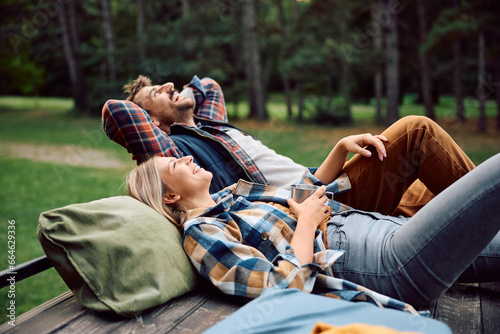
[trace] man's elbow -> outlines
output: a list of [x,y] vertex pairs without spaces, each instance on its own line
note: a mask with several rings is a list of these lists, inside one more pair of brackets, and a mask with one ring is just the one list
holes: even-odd
[[218,82],[213,79],[209,77],[204,77],[201,81],[202,83],[205,87],[210,86],[211,86],[212,89],[215,89],[222,90],[220,84],[219,86]]

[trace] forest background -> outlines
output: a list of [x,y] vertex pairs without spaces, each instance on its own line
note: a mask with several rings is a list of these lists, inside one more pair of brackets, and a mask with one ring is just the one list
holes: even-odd
[[[370,103],[374,105],[376,122],[390,124],[400,117],[399,108],[405,96],[410,96],[415,103],[424,104],[427,117],[435,118],[434,107],[442,96],[449,95],[455,98],[454,110],[445,115],[463,121],[468,107],[477,110],[480,120],[479,131],[486,130],[485,100],[494,98],[500,106],[500,2],[493,0],[415,0],[411,1],[385,0],[258,1],[252,0],[169,0],[160,2],[97,0],[82,1],[68,0],[3,0],[0,13],[2,45],[0,52],[0,95],[70,96],[75,100],[75,113],[99,116],[106,99],[125,97],[120,90],[124,83],[140,74],[150,76],[156,84],[172,80],[179,88],[195,75],[215,78],[223,87],[227,101],[236,105],[241,100],[248,100],[250,113],[243,115],[261,120],[269,118],[267,102],[272,92],[283,92],[287,106],[287,117],[331,124],[339,124],[352,120],[352,103]],[[240,116],[237,110],[231,110],[231,116]]]
[[[139,74],[148,75],[156,84],[172,80],[178,88],[189,82],[193,75],[212,77],[222,85],[231,122],[248,131],[270,147],[304,165],[317,166],[341,137],[362,132],[378,133],[400,117],[411,114],[426,114],[442,125],[477,165],[500,150],[500,3],[496,0],[416,0],[408,1],[386,0],[260,0],[165,0],[161,2],[100,0],[0,0],[1,37],[0,64],[0,269],[7,268],[9,256],[7,234],[9,222],[16,222],[15,257],[18,264],[44,254],[35,236],[39,213],[58,207],[122,194],[123,177],[135,165],[123,148],[107,139],[99,124],[102,106],[109,98],[126,98],[120,88]],[[53,268],[34,277],[16,283],[16,311],[18,315],[68,290]],[[9,291],[8,287],[0,289],[0,323],[6,321]]]

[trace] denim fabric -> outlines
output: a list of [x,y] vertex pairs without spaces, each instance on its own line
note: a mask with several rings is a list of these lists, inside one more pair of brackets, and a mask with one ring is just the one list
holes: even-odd
[[304,293],[296,289],[281,290],[268,288],[260,297],[243,306],[231,315],[207,330],[203,334],[245,333],[243,334],[272,333],[301,334],[310,333],[317,322],[322,322],[338,326],[343,326],[351,324],[364,324],[376,326],[382,326],[399,331],[408,331],[429,334],[452,334],[450,328],[445,324],[437,320],[413,315],[395,310],[378,308],[366,303],[355,303]]
[[426,306],[433,300],[440,297],[457,279],[464,281],[500,281],[500,180],[500,154],[497,154],[463,177],[442,192],[409,220],[402,217],[392,217],[355,210],[336,214],[327,227],[328,240],[330,248],[344,250],[346,254],[333,265],[334,275],[339,278],[349,280],[416,306]]

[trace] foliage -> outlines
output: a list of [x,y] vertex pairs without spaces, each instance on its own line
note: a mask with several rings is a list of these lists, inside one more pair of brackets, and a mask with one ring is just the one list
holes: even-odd
[[[394,15],[398,15],[401,95],[420,92],[418,53],[428,50],[436,95],[452,93],[452,58],[450,46],[458,37],[463,43],[464,72],[463,76],[465,95],[474,96],[477,83],[476,65],[477,61],[476,32],[483,31],[486,35],[488,74],[492,71],[493,65],[500,57],[500,28],[498,18],[500,14],[500,3],[495,0],[447,0],[436,2],[425,0],[429,8],[429,32],[427,41],[418,44],[417,1],[400,2],[392,0],[385,1],[398,9],[388,15],[387,10],[375,11],[371,7],[374,1],[342,0],[281,1],[284,17],[283,25],[278,19],[278,6],[276,1],[257,1],[263,84],[267,92],[282,90],[284,78],[289,78],[292,91],[292,101],[297,104],[299,95],[316,103],[308,103],[306,114],[323,121],[327,116],[333,123],[350,115],[352,102],[373,98],[373,78],[375,71],[384,68],[385,56],[383,49],[374,48],[374,39],[383,33],[388,20]],[[114,36],[117,79],[110,77],[109,55],[103,32],[103,18],[100,0],[76,1],[77,27],[82,70],[85,76],[85,90],[92,114],[99,117],[103,102],[110,98],[122,98],[121,85],[140,74],[150,76],[156,84],[171,80],[179,87],[188,82],[194,74],[212,77],[222,84],[227,101],[236,103],[245,97],[248,86],[245,75],[244,39],[241,24],[244,0],[169,0],[145,3],[145,32],[141,41],[137,35],[138,1],[121,2],[114,0],[107,0],[111,7],[111,24]],[[54,1],[4,0],[0,11],[2,43],[0,50],[1,74],[0,94],[55,96],[72,96],[72,90],[58,18],[62,2]],[[285,43],[281,45],[280,31],[284,31]],[[146,58],[141,59],[140,45]]]

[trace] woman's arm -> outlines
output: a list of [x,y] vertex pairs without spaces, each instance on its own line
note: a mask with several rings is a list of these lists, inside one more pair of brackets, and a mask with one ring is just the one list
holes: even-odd
[[382,161],[386,154],[384,143],[388,141],[387,137],[380,135],[372,135],[368,133],[366,134],[354,135],[343,138],[338,142],[324,161],[314,174],[319,180],[325,184],[328,184],[335,180],[340,174],[347,158],[349,152],[362,155],[366,157],[371,157],[371,153],[368,149],[364,148],[369,145],[374,146],[377,150],[380,161]]
[[[266,287],[297,288],[304,291],[312,286],[310,281],[315,279],[314,272],[331,266],[339,255],[329,250],[321,264],[307,265],[302,265],[297,256],[297,251],[286,245],[286,251],[280,251],[269,244],[270,240],[262,241],[268,253],[269,259],[256,247],[250,246],[243,240],[241,230],[234,221],[225,221],[218,219],[199,217],[186,223],[183,240],[184,249],[197,271],[223,292],[233,295],[255,298],[259,296]],[[256,234],[256,243],[261,239]],[[282,238],[276,235],[272,237]]]
[[299,204],[290,198],[287,199],[289,205],[297,217],[297,226],[291,241],[290,244],[295,251],[295,253],[302,265],[312,262],[314,251],[314,239],[316,230],[323,220],[326,214],[330,209],[329,207],[324,205],[327,200],[326,196],[323,196],[326,189],[324,185],[314,193],[301,204]]

